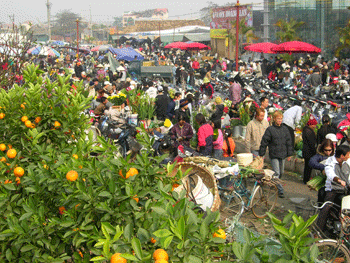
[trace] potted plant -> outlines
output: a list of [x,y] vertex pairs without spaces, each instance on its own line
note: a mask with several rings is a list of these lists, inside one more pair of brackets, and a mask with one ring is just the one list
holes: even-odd
[[242,123],[241,130],[241,136],[244,137],[245,137],[246,131],[246,127],[250,121],[249,106],[242,103],[239,108],[240,119]]

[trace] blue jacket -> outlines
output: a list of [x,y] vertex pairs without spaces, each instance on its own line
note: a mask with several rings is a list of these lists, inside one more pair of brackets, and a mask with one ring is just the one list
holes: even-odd
[[325,165],[320,163],[328,158],[329,157],[319,152],[319,150],[318,148],[317,154],[312,157],[311,158],[309,162],[309,166],[313,168],[318,170],[323,171],[325,167]]
[[176,105],[174,100],[171,100],[168,105],[167,108],[167,115],[170,120],[173,121],[173,119],[175,116],[175,107]]

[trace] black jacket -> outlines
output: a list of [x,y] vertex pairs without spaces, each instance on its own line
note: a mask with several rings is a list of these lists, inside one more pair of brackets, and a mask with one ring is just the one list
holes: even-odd
[[303,128],[302,135],[303,143],[302,154],[303,158],[308,159],[309,159],[316,154],[316,135],[314,131],[308,126],[306,126]]
[[155,103],[155,114],[159,120],[164,120],[167,118],[166,113],[167,113],[167,109],[169,101],[167,95],[163,94],[159,95],[157,95]]
[[331,133],[336,134],[337,132],[337,128],[333,126],[328,124],[324,124],[318,129],[317,134],[317,144],[321,144],[325,138],[327,134]]
[[269,147],[269,157],[272,159],[284,159],[289,156],[293,155],[293,150],[292,146],[291,137],[288,128],[284,125],[278,126],[274,124],[272,126],[268,127],[263,135],[259,151],[259,156],[264,156],[266,152],[266,148]]
[[211,119],[211,121],[221,120],[221,118],[223,115],[224,105],[222,104],[218,104],[220,105],[216,105],[216,110],[212,115],[210,119]]

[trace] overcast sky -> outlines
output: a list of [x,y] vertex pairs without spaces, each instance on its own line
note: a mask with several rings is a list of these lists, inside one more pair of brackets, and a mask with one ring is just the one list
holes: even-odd
[[[104,22],[113,21],[113,17],[122,15],[124,11],[141,11],[156,8],[168,8],[169,14],[169,18],[173,19],[178,17],[181,18],[194,18],[198,17],[198,11],[202,8],[208,6],[207,1],[183,0],[174,1],[164,0],[150,1],[150,2],[139,0],[127,1],[99,0],[95,1],[83,0],[50,0],[52,6],[51,11],[51,15],[54,15],[61,10],[68,9],[83,16],[88,21],[91,7],[92,22]],[[46,0],[31,0],[27,1],[23,0],[0,0],[1,8],[0,22],[8,23],[11,21],[9,16],[14,14],[15,24],[29,20],[35,23],[39,22],[47,22],[47,17]],[[219,5],[223,5],[229,1],[225,0],[218,0],[213,2]],[[241,0],[240,3],[249,3],[254,2],[258,3],[263,2],[258,0],[251,1]],[[195,14],[188,15],[193,12]]]

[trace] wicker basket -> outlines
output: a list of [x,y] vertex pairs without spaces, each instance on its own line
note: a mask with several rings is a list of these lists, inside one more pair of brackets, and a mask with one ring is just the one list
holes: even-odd
[[[203,181],[204,184],[210,189],[214,189],[213,193],[214,197],[214,199],[213,204],[210,210],[214,212],[220,208],[221,201],[218,190],[216,180],[214,176],[210,171],[203,167],[199,165],[192,163],[185,162],[177,165],[176,166],[170,176],[175,176],[180,168],[183,174],[189,169],[192,168],[189,173],[191,174],[194,173],[199,176],[200,176]],[[187,174],[187,176],[183,178],[184,182],[188,176]]]

